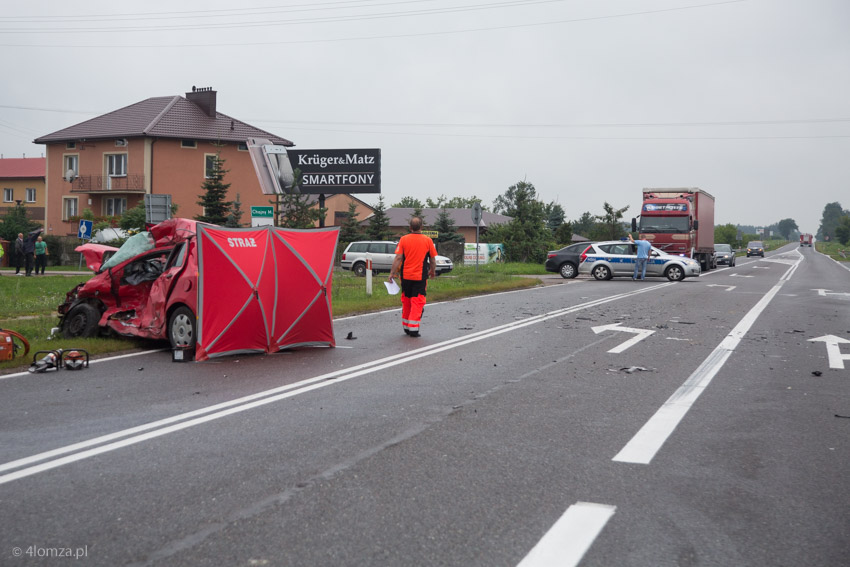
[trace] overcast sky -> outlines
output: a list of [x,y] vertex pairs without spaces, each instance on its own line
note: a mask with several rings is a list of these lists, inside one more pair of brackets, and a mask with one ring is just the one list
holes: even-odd
[[[850,3],[846,0],[241,0],[149,0],[143,3],[85,0],[68,3],[34,0],[4,4],[0,19],[0,59],[3,69],[0,96],[0,152],[5,157],[41,157],[45,147],[31,143],[35,138],[150,97],[185,94],[194,85],[218,91],[218,111],[294,141],[299,148],[381,148],[383,194],[389,206],[404,197],[478,196],[487,207],[512,184],[525,179],[536,187],[540,200],[560,203],[571,221],[586,211],[601,215],[603,202],[628,209],[626,219],[638,213],[643,187],[699,187],[716,196],[716,223],[766,225],[791,217],[804,232],[816,232],[825,203],[837,201],[850,209]],[[365,201],[375,204],[377,195],[359,195]]]

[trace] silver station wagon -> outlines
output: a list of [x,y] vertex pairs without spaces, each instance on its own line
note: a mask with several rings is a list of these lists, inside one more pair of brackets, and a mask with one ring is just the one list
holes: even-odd
[[[636,246],[629,241],[606,241],[592,244],[582,253],[579,274],[591,274],[596,280],[608,280],[614,277],[623,276],[633,277],[637,256]],[[682,256],[670,255],[658,249],[653,247],[646,265],[646,277],[665,277],[671,281],[680,281],[688,277],[698,277],[701,272],[700,266],[698,261]]]

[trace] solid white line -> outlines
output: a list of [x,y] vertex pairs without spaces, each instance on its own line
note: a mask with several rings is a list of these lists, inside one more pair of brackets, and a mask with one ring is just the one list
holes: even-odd
[[[673,284],[664,283],[596,300],[538,315],[407,352],[401,353],[294,383],[153,422],[13,461],[0,465],[0,471],[11,470],[49,459],[53,460],[0,476],[0,485],[15,480],[127,446],[291,397],[431,355],[578,311],[654,290]],[[61,458],[53,458],[76,451],[81,451]]]
[[615,506],[583,502],[578,502],[569,508],[518,565],[518,567],[544,567],[559,566],[568,567],[577,565],[616,510]]
[[798,263],[788,269],[777,284],[756,304],[703,362],[662,406],[613,459],[613,461],[648,465],[696,401],[725,363],[758,317],[762,313],[784,284],[793,275],[799,263],[798,259]]

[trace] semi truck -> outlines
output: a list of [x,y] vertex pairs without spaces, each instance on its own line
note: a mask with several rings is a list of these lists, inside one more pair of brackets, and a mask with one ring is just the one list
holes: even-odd
[[712,195],[698,188],[644,188],[640,217],[632,218],[632,231],[640,234],[639,238],[647,240],[655,247],[669,254],[685,256],[698,260],[703,272],[716,268],[716,258],[714,248],[714,214],[715,200]]
[[813,235],[811,234],[801,234],[800,237],[800,246],[807,246],[811,247],[813,243]]

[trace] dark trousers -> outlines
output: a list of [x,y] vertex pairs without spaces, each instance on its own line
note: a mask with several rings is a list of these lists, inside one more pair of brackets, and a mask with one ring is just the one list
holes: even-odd
[[16,274],[20,272],[21,269],[24,265],[24,253],[15,253],[14,258],[13,256],[14,263],[16,270]]
[[31,275],[33,269],[34,259],[34,253],[25,253],[26,267],[26,275]]
[[35,272],[37,276],[39,274],[39,270],[42,275],[44,275],[47,262],[47,254],[36,254],[35,259]]

